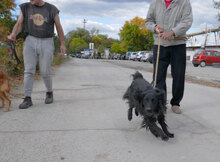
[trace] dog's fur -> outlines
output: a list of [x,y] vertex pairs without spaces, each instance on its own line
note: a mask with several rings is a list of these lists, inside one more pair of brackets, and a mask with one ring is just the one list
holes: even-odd
[[9,93],[10,91],[8,80],[7,76],[2,72],[0,72],[0,98],[2,101],[2,103],[0,107],[4,107],[5,106],[4,101],[6,101],[7,105],[5,110],[3,111],[9,111],[11,103],[11,100],[7,99],[9,98],[7,97],[5,92]]
[[[174,134],[172,134],[167,130],[167,126],[165,122],[165,118],[164,114],[166,113],[166,105],[165,92],[162,90],[155,88],[153,88],[151,84],[144,79],[141,73],[137,72],[133,75],[133,81],[129,87],[128,88],[123,97],[123,99],[128,100],[129,107],[128,112],[128,120],[130,121],[132,118],[132,111],[134,107],[135,109],[135,113],[138,117],[139,113],[143,118],[142,127],[146,127],[146,129],[149,128],[152,133],[153,134],[157,137],[161,137],[162,140],[166,141],[170,138],[174,138]],[[161,125],[161,129],[157,126],[156,122],[157,122]]]

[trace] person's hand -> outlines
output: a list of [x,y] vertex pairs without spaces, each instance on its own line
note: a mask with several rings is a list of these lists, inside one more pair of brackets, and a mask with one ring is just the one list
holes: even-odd
[[64,55],[66,52],[66,46],[61,44],[60,47],[60,52]]
[[12,41],[16,41],[16,35],[13,33],[12,33],[8,36],[7,37],[8,39]]
[[174,33],[171,29],[171,31],[160,33],[160,37],[165,40],[169,40],[173,35],[174,37]]
[[158,33],[162,33],[163,31],[162,27],[158,25],[156,26],[155,26],[154,30]]

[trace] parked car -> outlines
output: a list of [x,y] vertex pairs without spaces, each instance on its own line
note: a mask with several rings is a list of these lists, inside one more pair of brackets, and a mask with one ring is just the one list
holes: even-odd
[[117,60],[118,58],[118,56],[117,55],[113,55],[112,58],[113,60]]
[[145,62],[149,61],[148,60],[149,55],[153,53],[152,51],[146,51],[142,57],[141,56],[141,61]]
[[77,58],[81,58],[81,54],[76,54],[76,56]]
[[124,59],[129,60],[130,60],[130,57],[132,52],[126,52],[126,58]]
[[74,54],[70,54],[71,57],[76,57],[76,55]]
[[126,55],[122,54],[121,54],[119,58],[119,60],[125,60],[126,59]]
[[153,63],[153,52],[151,52],[148,57],[147,60],[147,62]]
[[134,60],[141,61],[141,59],[147,51],[139,51],[136,56],[136,59]]
[[88,59],[90,56],[90,54],[83,54],[82,53],[81,58]]
[[130,61],[131,60],[135,61],[137,52],[132,52],[130,57]]
[[113,56],[112,59],[117,60],[125,60],[125,57],[127,57],[123,54],[117,54]]
[[207,65],[212,65],[214,63],[220,63],[220,52],[215,50],[199,50],[201,51],[197,51],[193,57],[192,63],[194,67],[198,67],[200,65],[201,67],[205,67]]

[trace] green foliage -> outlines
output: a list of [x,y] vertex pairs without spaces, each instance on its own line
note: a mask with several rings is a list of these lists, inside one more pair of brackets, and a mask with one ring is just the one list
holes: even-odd
[[54,39],[55,53],[59,53],[60,51],[60,41],[58,36],[56,35],[55,34]]
[[126,49],[129,51],[137,51],[141,50],[141,41],[140,39],[141,35],[141,31],[138,25],[134,24],[129,24],[127,21],[125,25],[124,24],[122,31],[121,29],[120,36],[123,43],[124,41],[126,45]]
[[14,10],[16,6],[17,5],[13,2],[16,0],[1,0],[0,7],[0,22],[1,24],[3,20],[4,21],[11,17],[11,10]]
[[95,47],[97,50],[97,52],[101,54],[102,53],[103,53],[106,48],[111,48],[112,45],[116,42],[117,42],[119,41],[111,38],[107,38],[109,37],[107,35],[97,34],[99,35],[94,35],[93,37],[93,41],[95,45]]
[[127,51],[123,48],[122,44],[118,43],[120,42],[115,42],[111,47],[110,51],[113,53],[118,54],[122,54],[126,52]]
[[[103,53],[106,48],[110,48],[114,42],[118,41],[117,40],[110,38],[106,35],[99,34],[99,30],[95,28],[94,28],[90,31],[79,28],[76,29],[78,30],[73,30],[69,32],[66,36],[66,42],[67,52],[68,54],[75,53],[79,53],[85,49],[86,48],[88,48],[88,44],[93,42],[95,47],[95,51],[98,53]],[[77,43],[76,39],[77,37],[79,41],[80,40],[81,41]],[[82,41],[83,39],[84,43]],[[73,41],[74,39],[74,43]]]
[[120,36],[120,38],[124,47],[127,51],[135,51],[148,50],[152,50],[153,46],[153,33],[147,30],[145,24],[145,20],[141,18],[137,17],[135,17],[135,18],[129,21],[126,21],[119,34]]
[[22,47],[23,43],[17,43],[16,46],[16,52],[18,56],[22,63],[21,64],[17,64],[16,60],[13,60],[10,52],[8,52],[8,51],[5,44],[1,45],[0,48],[0,64],[2,65],[0,71],[4,71],[8,73],[7,74],[12,76],[13,75],[21,75],[19,74],[23,73],[24,69],[23,62],[22,51]]
[[70,50],[74,53],[79,53],[85,49],[89,48],[88,47],[88,44],[81,38],[73,38],[71,42],[70,43]]
[[[92,43],[92,37],[90,36],[90,32],[87,30],[85,30],[81,28],[77,28],[77,30],[73,30],[69,32],[68,33],[66,36],[66,43],[65,41],[66,45],[67,51],[68,54],[75,53],[78,51],[78,52],[82,52],[78,50],[81,49],[83,50],[81,44],[83,42],[79,43],[80,47],[76,47],[77,43],[78,42],[73,43],[72,40],[75,38],[79,38],[85,42],[86,42],[87,46],[83,46],[87,48],[88,48],[88,45],[91,41]],[[74,47],[71,46],[74,45]]]

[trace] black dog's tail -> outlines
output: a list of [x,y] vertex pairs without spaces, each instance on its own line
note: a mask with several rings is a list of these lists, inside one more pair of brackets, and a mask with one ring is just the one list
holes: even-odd
[[132,74],[133,78],[133,80],[137,79],[138,78],[143,78],[143,75],[139,72],[137,70],[135,74]]

